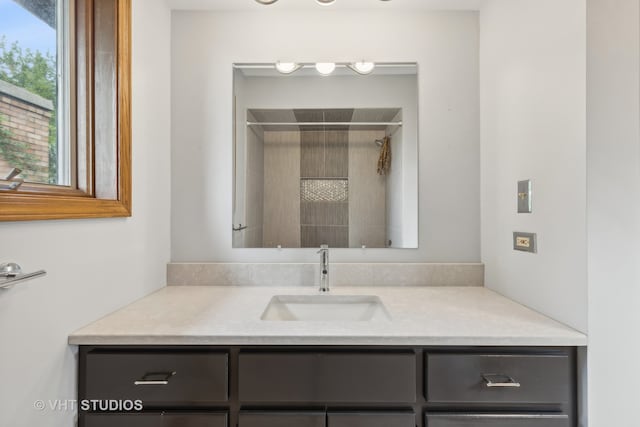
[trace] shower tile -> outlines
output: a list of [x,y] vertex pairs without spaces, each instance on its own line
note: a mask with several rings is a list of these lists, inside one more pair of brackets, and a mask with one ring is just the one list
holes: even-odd
[[348,227],[344,226],[301,226],[301,232],[302,246],[307,248],[311,247],[315,248],[325,244],[329,245],[329,247],[347,247],[348,243]]
[[319,179],[302,179],[300,188],[301,194],[301,200],[304,202],[348,202],[349,198],[349,183],[347,179],[342,180],[338,179],[327,180]]
[[299,132],[265,132],[264,165],[263,247],[275,247],[279,245],[283,247],[299,247],[300,243],[300,188],[299,177],[300,157]]
[[300,167],[301,177],[316,177],[314,178],[324,177],[324,163],[325,159],[324,140],[324,132],[318,131],[305,131],[300,132],[301,143],[300,162]]
[[364,131],[351,131],[349,136],[350,206],[350,232],[349,239],[350,247],[360,247],[364,244],[368,247],[385,247],[387,231],[387,200],[393,194],[387,194],[387,178],[377,175],[377,165],[380,149],[373,141],[385,137],[384,131]]
[[325,145],[326,153],[324,161],[325,169],[325,177],[336,177],[341,178],[349,176],[349,134],[348,130],[329,130],[325,132]]
[[300,214],[302,226],[326,225],[349,226],[348,203],[337,203],[325,202],[321,203],[307,202],[303,202],[301,205],[301,212]]

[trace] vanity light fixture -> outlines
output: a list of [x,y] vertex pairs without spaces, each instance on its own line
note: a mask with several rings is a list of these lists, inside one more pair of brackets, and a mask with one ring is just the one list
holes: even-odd
[[304,65],[293,62],[281,62],[279,61],[275,64],[276,70],[282,74],[291,74],[300,69]]
[[318,72],[319,73],[323,76],[328,76],[332,74],[335,70],[336,68],[336,64],[332,62],[328,62],[324,63],[316,63],[315,67]]
[[279,61],[270,66],[275,68],[280,73],[286,75],[290,75],[303,68],[314,67],[321,76],[330,76],[339,67],[347,68],[360,75],[367,75],[372,73],[376,67],[376,62],[362,61],[346,63],[325,62],[311,63],[304,63]]
[[375,63],[373,62],[359,61],[361,62],[355,62],[347,65],[348,67],[357,73],[362,75],[366,75],[372,73],[375,68]]
[[[321,5],[325,6],[333,4],[337,0],[316,0],[317,3]],[[273,4],[279,0],[254,0],[257,2],[263,5],[269,5]],[[386,2],[391,0],[380,0]]]

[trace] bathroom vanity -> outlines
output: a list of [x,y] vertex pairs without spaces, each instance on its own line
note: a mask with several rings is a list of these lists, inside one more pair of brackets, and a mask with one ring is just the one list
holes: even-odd
[[481,426],[504,427],[569,427],[575,425],[575,350],[567,347],[437,347],[349,346],[312,347],[304,346],[205,346],[201,347],[149,346],[82,346],[80,358],[80,399],[121,400],[142,400],[146,413],[109,413],[89,412],[81,414],[81,426],[90,427],[160,425],[177,425],[193,427],[288,427],[412,427],[416,426],[443,427]]
[[250,427],[576,427],[576,347],[586,344],[586,336],[483,288],[443,288],[421,287],[395,288],[341,288],[332,293],[338,297],[378,296],[391,318],[366,321],[296,321],[260,319],[277,295],[314,296],[315,290],[303,288],[169,286],[78,331],[70,336],[70,343],[79,345],[79,400],[140,400],[144,406],[144,411],[80,411],[80,427],[137,426]]

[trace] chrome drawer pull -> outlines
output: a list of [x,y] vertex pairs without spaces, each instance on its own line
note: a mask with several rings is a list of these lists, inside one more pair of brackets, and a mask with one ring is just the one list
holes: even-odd
[[177,373],[175,372],[170,373],[150,373],[146,374],[139,380],[134,381],[134,385],[138,386],[139,385],[169,385],[169,379]]
[[506,375],[496,374],[483,374],[482,377],[485,382],[486,387],[492,388],[497,387],[504,387],[517,388],[521,387],[521,384],[517,382],[511,377]]

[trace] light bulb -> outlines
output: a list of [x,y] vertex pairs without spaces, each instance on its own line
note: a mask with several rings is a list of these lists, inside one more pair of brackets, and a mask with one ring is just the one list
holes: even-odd
[[332,74],[335,70],[336,68],[336,64],[331,62],[327,63],[316,63],[316,70],[323,76],[328,76]]
[[349,63],[349,68],[360,74],[365,75],[370,74],[375,68],[375,63],[371,62],[359,61],[361,62],[357,62],[350,64]]
[[275,65],[276,68],[280,73],[285,74],[290,74],[296,71],[302,67],[300,64],[293,62],[282,62],[278,61]]

